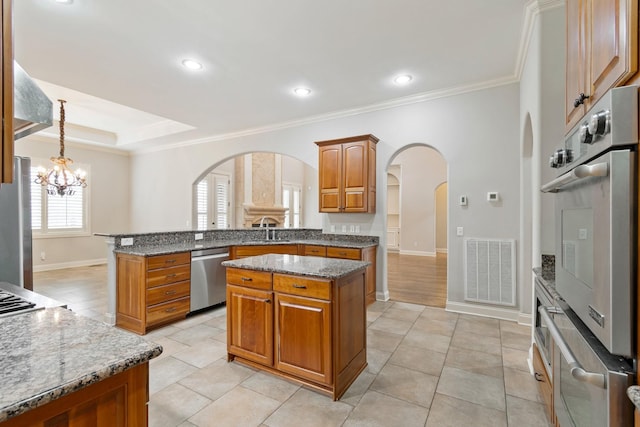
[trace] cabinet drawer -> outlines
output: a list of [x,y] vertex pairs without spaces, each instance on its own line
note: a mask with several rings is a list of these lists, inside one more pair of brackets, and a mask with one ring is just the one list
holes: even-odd
[[147,269],[151,270],[160,268],[176,266],[186,264],[190,264],[191,256],[190,252],[182,252],[184,253],[179,253],[164,255],[154,256],[147,258]]
[[313,256],[326,257],[327,249],[325,246],[307,245],[304,246],[304,251],[303,255],[308,256]]
[[167,285],[159,286],[147,289],[146,294],[146,299],[147,305],[153,305],[169,301],[174,299],[186,297],[190,296],[190,281],[185,281]]
[[147,272],[147,288],[188,280],[190,279],[190,264],[186,265],[181,265],[174,267],[160,269]]
[[332,258],[337,258],[357,260],[361,260],[361,250],[352,248],[331,247],[327,247],[326,256]]
[[297,245],[291,244],[275,244],[271,245],[259,245],[237,246],[234,249],[234,259],[269,254],[286,254],[297,255]]
[[273,285],[274,291],[289,294],[314,298],[329,300],[331,297],[331,280],[323,280],[306,278],[298,276],[292,276],[280,274],[274,274],[273,281]]
[[168,302],[147,307],[147,325],[151,325],[164,322],[172,319],[184,317],[189,312],[190,306],[190,297],[185,297],[183,298]]
[[545,409],[549,420],[552,422],[554,417],[553,400],[553,390],[552,384],[549,378],[537,346],[534,343],[533,350],[533,365],[535,378],[538,382],[539,391],[545,405]]
[[242,286],[258,289],[268,290],[272,290],[272,274],[269,272],[260,272],[249,270],[233,268],[227,268],[226,274],[227,280],[227,284]]

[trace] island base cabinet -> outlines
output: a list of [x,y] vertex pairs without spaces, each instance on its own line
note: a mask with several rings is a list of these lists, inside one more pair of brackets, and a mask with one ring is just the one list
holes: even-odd
[[275,368],[321,384],[331,384],[332,379],[331,348],[331,303],[326,301],[290,295],[278,294],[276,298],[276,347],[278,351]]
[[85,427],[135,427],[148,425],[148,363],[144,363],[58,399],[1,423],[0,427]]
[[273,315],[272,292],[231,285],[227,285],[227,319],[228,325],[227,338],[228,352],[240,357],[269,366],[273,366]]
[[[359,270],[334,280],[316,277],[277,273],[273,273],[266,290],[265,273],[227,267],[227,299],[228,361],[233,360],[297,382],[329,395],[335,400],[339,399],[367,365],[366,351],[365,270]],[[238,278],[243,278],[244,287],[232,284],[239,282]]]

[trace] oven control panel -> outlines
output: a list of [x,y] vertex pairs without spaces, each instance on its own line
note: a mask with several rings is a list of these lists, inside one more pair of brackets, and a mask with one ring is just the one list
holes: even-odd
[[586,115],[584,120],[573,128],[569,133],[563,143],[549,158],[549,166],[558,170],[558,176],[616,146],[638,146],[638,86],[626,86],[612,89],[595,104]]

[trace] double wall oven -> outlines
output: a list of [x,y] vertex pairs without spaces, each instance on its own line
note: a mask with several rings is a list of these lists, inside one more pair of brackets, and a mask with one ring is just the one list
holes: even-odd
[[632,425],[633,407],[625,396],[626,389],[633,381],[635,350],[635,303],[637,239],[638,123],[638,86],[628,86],[610,90],[588,113],[584,122],[579,124],[569,133],[562,146],[556,150],[550,160],[550,166],[557,169],[558,177],[542,187],[542,191],[555,193],[556,254],[555,285],[560,298],[553,306],[538,306],[539,321],[545,324],[554,344],[553,359],[554,407],[560,426],[621,426]]

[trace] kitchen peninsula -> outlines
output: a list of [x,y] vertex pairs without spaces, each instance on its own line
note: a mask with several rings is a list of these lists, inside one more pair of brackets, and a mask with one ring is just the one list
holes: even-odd
[[[327,234],[318,229],[271,229],[268,238],[264,228],[252,229],[189,231],[137,234],[96,234],[105,237],[108,247],[107,255],[108,271],[108,311],[105,315],[105,323],[116,324],[119,303],[124,303],[121,299],[117,301],[118,282],[128,281],[124,289],[132,298],[124,298],[130,307],[125,307],[126,314],[120,314],[120,325],[138,333],[145,333],[148,328],[156,327],[184,317],[188,311],[188,290],[182,290],[189,278],[188,274],[189,258],[192,251],[219,248],[228,248],[232,259],[275,252],[293,255],[310,255],[328,258],[358,260],[368,263],[365,269],[365,288],[367,304],[376,300],[376,264],[378,236]],[[132,265],[131,272],[125,272],[125,268],[118,268],[118,259],[128,258],[127,268]],[[154,274],[161,270],[168,270],[160,276],[172,283],[158,283]],[[162,301],[156,299],[155,291],[161,288],[167,291],[162,293]],[[175,264],[175,269],[165,263],[171,261]],[[139,279],[131,279],[132,274],[138,275]],[[128,302],[137,298],[137,302],[129,304]],[[136,285],[139,289],[131,290]]]
[[236,360],[248,365],[301,383],[329,395],[337,401],[366,366],[366,333],[365,272],[368,262],[308,256],[269,254],[222,262],[227,268],[227,348],[229,361]]
[[0,319],[0,385],[0,426],[47,425],[65,425],[75,422],[84,425],[91,425],[93,420],[98,419],[106,425],[147,425],[148,379],[148,361],[162,353],[162,347],[144,340],[130,333],[114,328],[92,319],[78,315],[64,308],[54,307],[18,314]]

